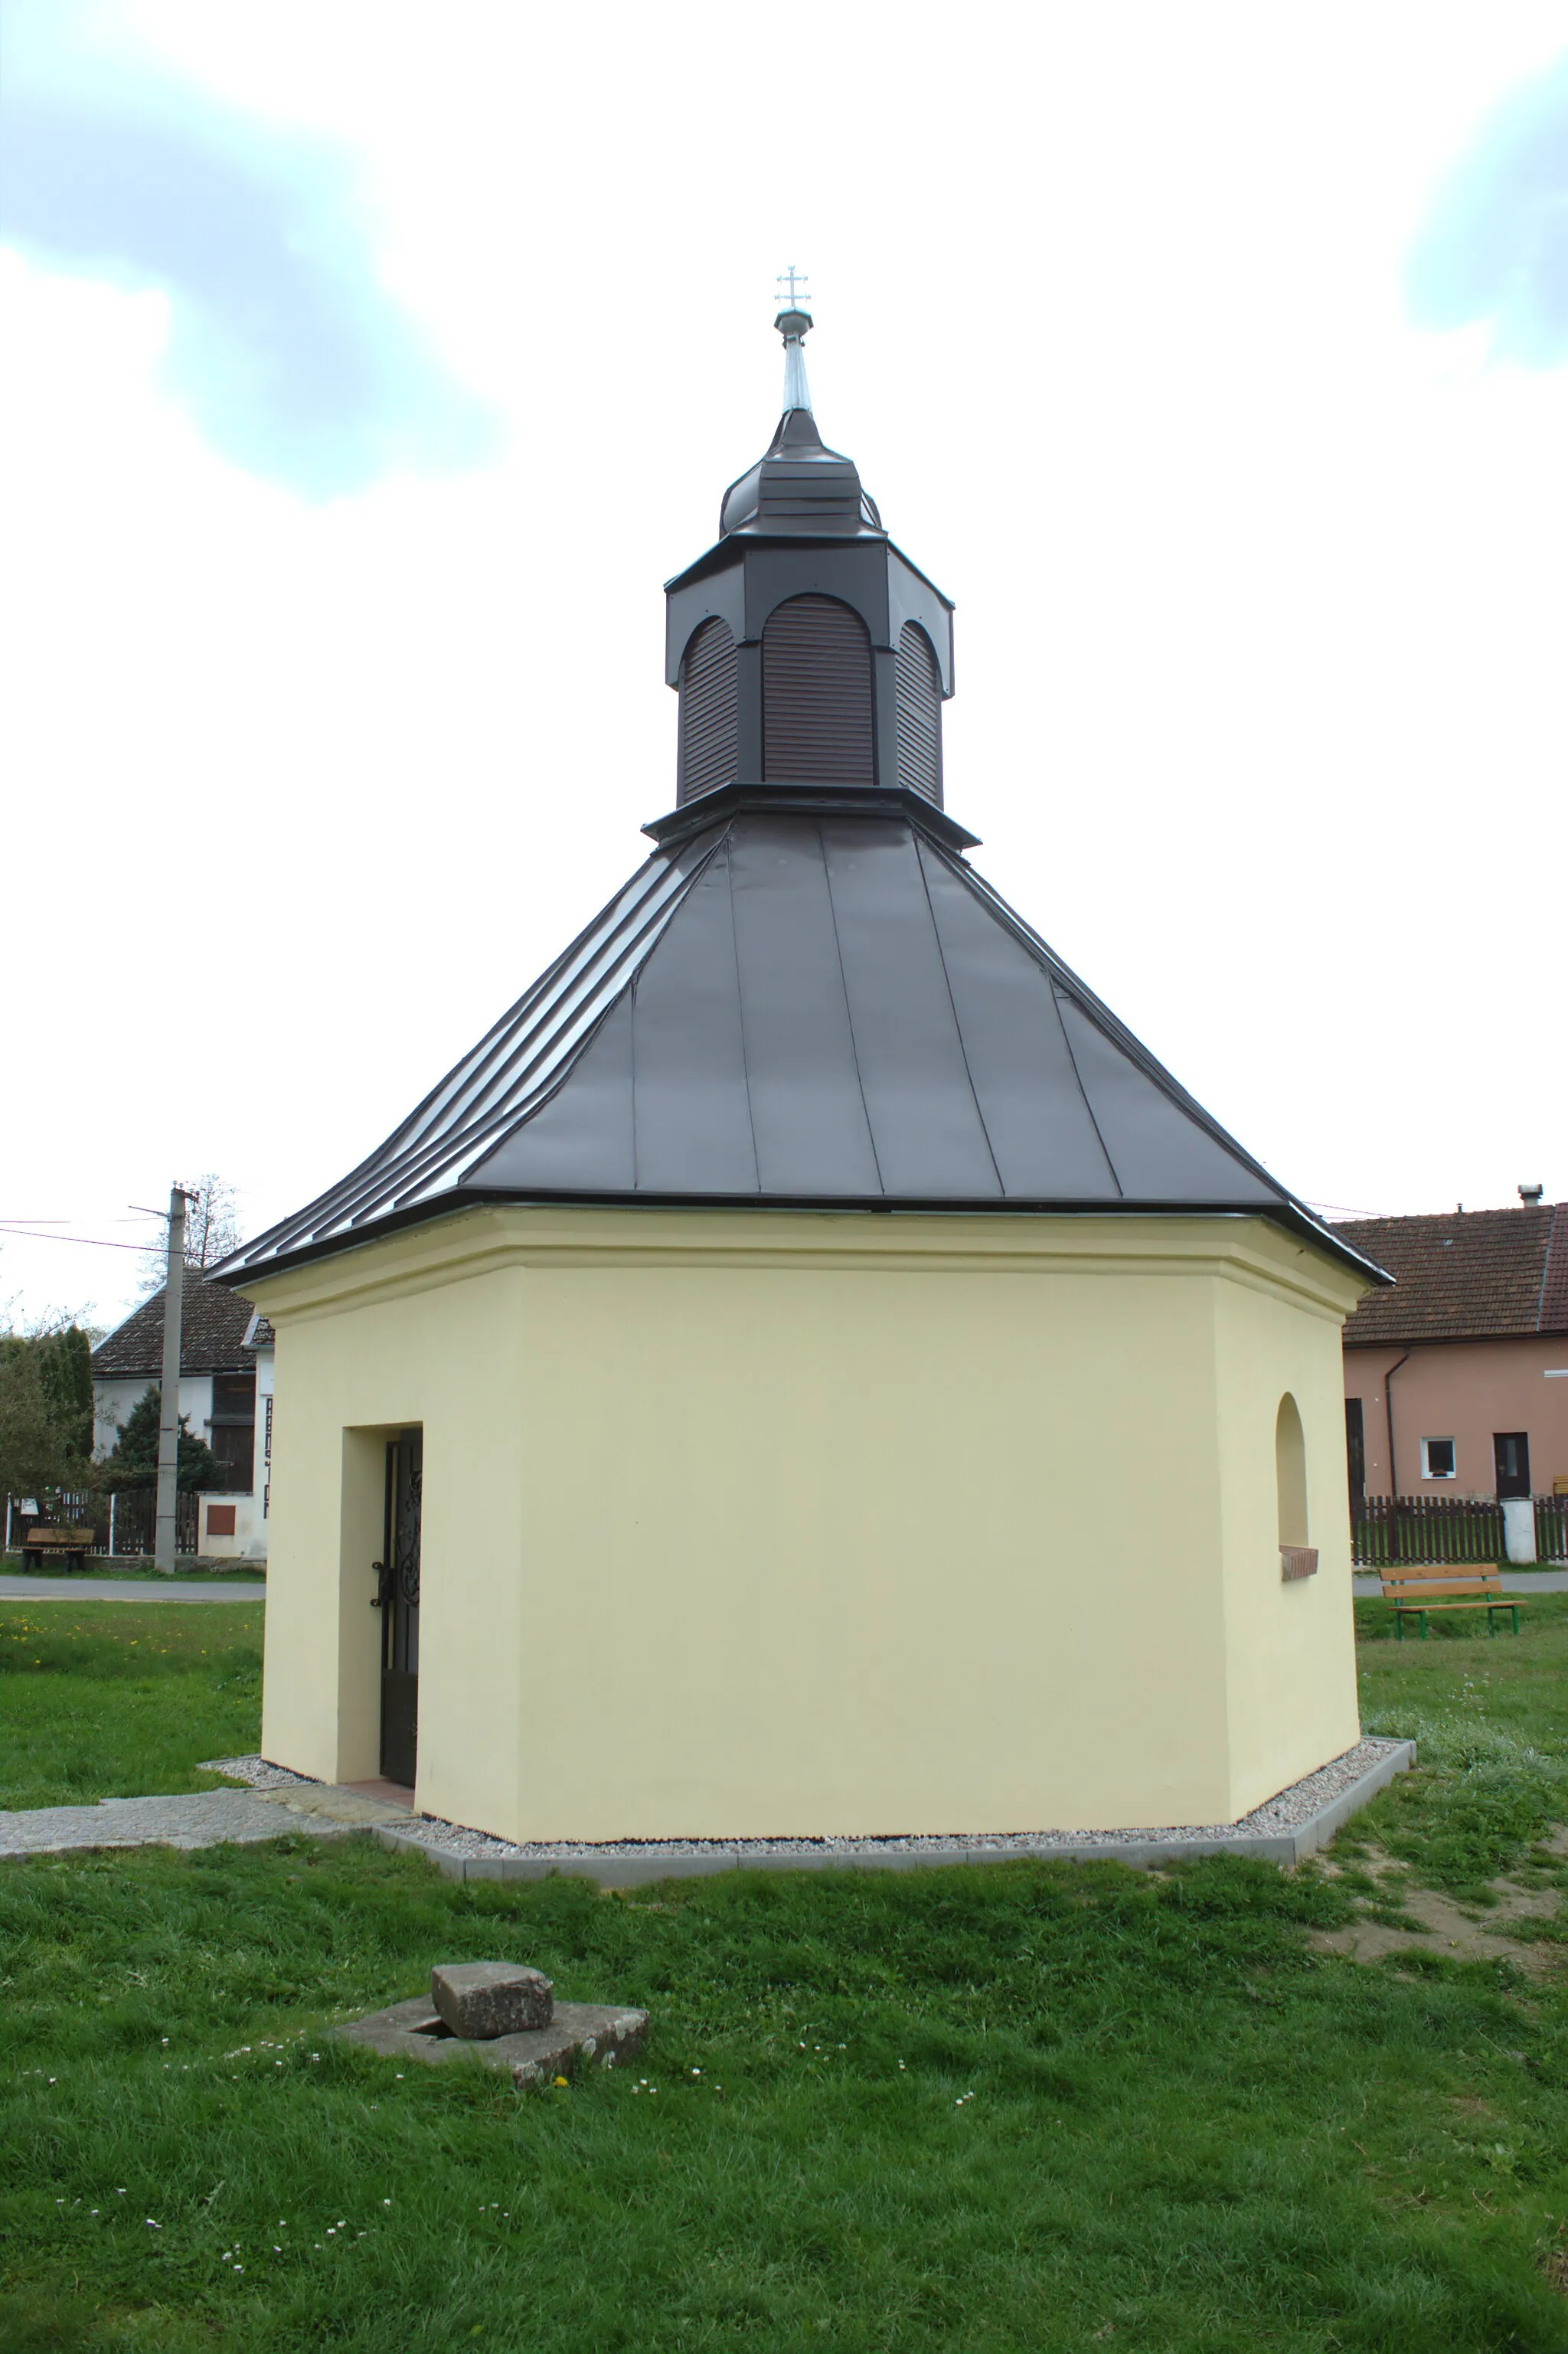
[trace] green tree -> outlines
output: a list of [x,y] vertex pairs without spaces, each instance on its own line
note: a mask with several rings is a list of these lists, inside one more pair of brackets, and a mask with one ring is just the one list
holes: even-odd
[[0,1333],[0,1491],[40,1499],[51,1489],[85,1489],[96,1483],[91,1459],[92,1397],[90,1336],[74,1324],[31,1335]]
[[[156,1484],[162,1395],[158,1384],[150,1384],[124,1423],[119,1426],[118,1442],[101,1470],[105,1485],[116,1489],[153,1489]],[[180,1416],[177,1458],[177,1488],[184,1492],[223,1490],[228,1483],[224,1468],[206,1443],[189,1434],[187,1416]]]
[[91,1457],[94,1400],[91,1364],[91,1342],[89,1333],[74,1323],[39,1335],[36,1341],[42,1383],[61,1430],[75,1455],[84,1458]]

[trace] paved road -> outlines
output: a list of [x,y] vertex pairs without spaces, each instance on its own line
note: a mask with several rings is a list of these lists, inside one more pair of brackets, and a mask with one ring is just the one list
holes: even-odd
[[[1501,1567],[1501,1582],[1505,1592],[1520,1597],[1536,1593],[1568,1591],[1568,1569],[1535,1570],[1513,1570],[1504,1564]],[[1378,1597],[1381,1593],[1381,1580],[1376,1575],[1358,1575],[1352,1578],[1353,1591],[1358,1597]],[[1434,1570],[1433,1575],[1441,1575],[1441,1571]]]
[[265,1600],[266,1584],[253,1580],[199,1583],[176,1580],[135,1580],[37,1575],[0,1576],[0,1597],[36,1599],[102,1599],[196,1603],[225,1603],[238,1600]]

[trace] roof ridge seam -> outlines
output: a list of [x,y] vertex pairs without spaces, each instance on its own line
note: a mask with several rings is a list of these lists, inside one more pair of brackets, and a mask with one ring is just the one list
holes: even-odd
[[991,906],[994,917],[1010,928],[1086,1016],[1196,1125],[1282,1198],[1311,1218],[1311,1213],[1193,1097],[1107,1006],[982,876],[965,866],[971,884]]
[[909,828],[915,854],[959,1047],[975,1111],[1001,1194],[1005,1198],[1008,1191],[992,1143],[969,1062],[930,889],[929,878],[922,853],[922,837],[915,828]]
[[1061,1013],[1060,1001],[1063,993],[1054,975],[1046,974],[1053,1009],[1058,1023],[1058,1027],[1081,1099],[1119,1198],[1126,1199],[1126,1194],[1119,1172],[1110,1153],[1080,1071],[1070,1034]]
[[[468,1119],[454,1135],[409,1134],[418,1118],[452,1081],[496,1043],[523,1008],[539,1000],[543,977],[503,1014],[480,1043],[428,1091],[420,1105],[334,1186],[325,1189],[290,1218],[278,1222],[237,1254],[231,1279],[264,1269],[268,1264],[334,1230],[346,1234],[362,1221],[402,1202],[485,1144],[495,1129],[515,1116],[515,1107],[504,1104]],[[619,908],[661,858],[667,873],[684,855],[691,859],[690,868],[650,917],[644,891],[634,904],[631,953],[641,948],[641,962],[653,951],[641,943],[653,932],[653,946],[726,835],[720,826],[699,852],[700,836],[686,842],[673,856],[657,851],[547,969],[558,978],[612,910]],[[563,1056],[559,1068],[542,1083],[544,1091],[516,1122],[520,1126],[541,1111],[557,1092],[630,984],[628,981],[614,990],[606,1005]]]
[[835,952],[858,1092],[880,1193],[887,1197],[869,1105],[865,1097],[859,1049],[843,960],[838,918],[822,818],[819,814],[813,821],[817,839],[834,941]]
[[[742,987],[736,913],[733,863],[727,854],[733,825],[733,820],[723,836],[727,901],[730,917],[730,934],[736,977],[736,1015],[740,1034],[742,1080],[745,1091],[754,1169],[758,1195],[763,1190],[751,1090],[750,1070],[746,1044],[746,1002]],[[715,845],[714,858],[717,857],[719,845]]]

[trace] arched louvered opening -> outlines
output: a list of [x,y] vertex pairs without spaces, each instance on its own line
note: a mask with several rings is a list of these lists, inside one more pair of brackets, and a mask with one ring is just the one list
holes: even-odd
[[940,691],[935,654],[924,631],[913,621],[903,626],[896,654],[895,692],[898,782],[941,805],[940,740]]
[[683,804],[736,779],[738,762],[737,716],[737,659],[735,641],[726,621],[716,616],[705,620],[689,640],[681,665],[679,705],[678,803]]
[[824,596],[805,595],[784,601],[768,617],[763,637],[764,778],[775,781],[867,785],[874,782],[872,660],[869,635],[860,617],[848,606]]

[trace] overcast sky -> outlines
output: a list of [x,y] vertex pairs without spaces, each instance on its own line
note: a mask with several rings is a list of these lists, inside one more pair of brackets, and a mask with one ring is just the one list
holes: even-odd
[[[721,492],[766,446],[780,405],[774,273],[806,267],[817,323],[806,351],[823,437],[853,455],[894,537],[957,601],[958,696],[946,709],[947,804],[983,842],[973,861],[1249,1150],[1314,1204],[1366,1214],[1511,1204],[1520,1181],[1568,1197],[1564,888],[1568,658],[1568,5],[927,5],[853,0],[812,23],[727,5],[536,6],[524,0],[3,0],[0,266],[5,1114],[0,1221],[58,1220],[42,1234],[137,1242],[173,1177],[223,1171],[254,1232],[341,1175],[392,1127],[641,861],[640,824],[673,803],[675,702],[662,682],[662,582],[713,541]],[[0,1302],[118,1318],[137,1283],[132,1253],[0,1235]]]

